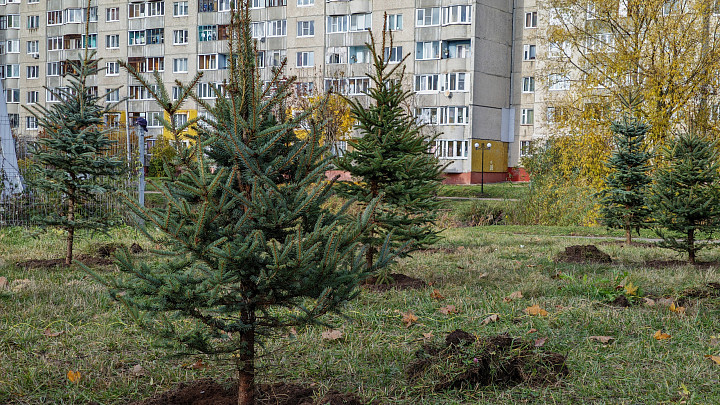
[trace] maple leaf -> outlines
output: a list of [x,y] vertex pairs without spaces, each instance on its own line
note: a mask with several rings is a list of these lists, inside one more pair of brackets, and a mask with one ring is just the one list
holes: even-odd
[[458,312],[460,311],[453,305],[447,305],[447,306],[439,308],[439,312],[446,315],[459,313]]
[[524,298],[521,292],[522,291],[516,291],[505,297],[504,296],[503,301],[506,302],[510,302],[516,299]]
[[607,344],[617,339],[613,338],[615,337],[607,336],[591,336],[587,338],[604,344]]
[[438,300],[443,300],[445,297],[442,295],[440,293],[437,289],[433,289],[432,293],[430,295],[431,298],[440,301]]
[[668,334],[661,331],[661,330],[657,330],[653,336],[656,340],[664,340],[672,338],[670,337],[672,336]]
[[418,317],[416,316],[411,312],[406,312],[408,313],[402,313],[403,317],[402,318],[402,322],[405,323],[406,327],[408,328],[414,323],[418,320]]
[[549,315],[549,313],[538,305],[537,304],[530,307],[528,307],[523,311],[527,314],[533,316],[540,316],[544,317]]
[[64,331],[53,332],[52,333],[50,329],[45,329],[43,333],[44,336],[49,337],[56,337],[64,333]]
[[543,338],[536,339],[534,343],[534,346],[538,348],[544,346],[548,338],[547,337],[543,337]]
[[343,337],[343,333],[341,330],[331,329],[332,330],[325,331],[321,333],[321,335],[322,339],[326,340],[333,341],[340,339]]
[[67,378],[71,383],[75,383],[79,381],[81,376],[80,372],[79,371],[69,370],[67,373]]
[[685,307],[680,306],[676,305],[674,302],[669,306],[669,310],[672,312],[682,315],[685,313]]
[[718,365],[720,365],[720,356],[712,355],[705,355],[704,357],[709,359]]
[[634,286],[632,282],[628,282],[624,287],[625,293],[627,295],[633,296],[637,295],[637,293],[639,288],[638,286]]
[[499,315],[497,314],[492,314],[484,319],[481,323],[481,325],[486,325],[493,322],[497,322],[499,319]]

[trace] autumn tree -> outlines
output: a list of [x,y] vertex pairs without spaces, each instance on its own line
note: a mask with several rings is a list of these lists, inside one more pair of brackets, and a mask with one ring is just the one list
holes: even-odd
[[[329,311],[338,311],[341,305],[356,295],[358,283],[377,269],[365,265],[359,239],[368,226],[377,202],[370,202],[360,218],[350,219],[345,208],[333,213],[324,204],[332,194],[333,184],[324,178],[329,162],[325,148],[320,143],[323,122],[313,121],[302,140],[295,132],[313,111],[306,111],[293,118],[284,117],[294,80],[282,77],[282,68],[273,71],[274,78],[268,85],[263,83],[256,68],[256,48],[251,37],[249,3],[242,2],[239,12],[232,11],[228,64],[228,78],[213,103],[197,100],[210,113],[194,144],[196,163],[183,168],[179,175],[156,185],[168,203],[161,208],[145,208],[128,198],[132,208],[154,231],[147,235],[166,248],[163,262],[135,263],[126,251],[118,257],[122,277],[93,276],[108,286],[113,298],[123,303],[138,323],[158,336],[199,352],[226,356],[235,364],[238,377],[238,405],[255,405],[255,358],[262,339],[290,326],[313,322]],[[375,266],[385,265],[392,255],[382,248]],[[208,159],[218,168],[209,170]]]
[[720,20],[711,16],[717,8],[715,0],[592,0],[547,0],[545,4],[548,15],[546,27],[539,35],[547,45],[546,52],[540,51],[538,69],[548,90],[545,105],[554,111],[555,122],[550,124],[560,136],[568,155],[566,166],[557,168],[570,176],[575,173],[598,187],[608,171],[604,164],[612,148],[610,123],[623,113],[622,98],[636,93],[644,101],[638,106],[636,117],[650,125],[647,139],[650,150],[666,144],[668,134],[678,128],[691,128],[696,132],[715,136],[715,122],[709,122],[711,101],[710,94],[716,85],[715,74],[720,68]]
[[341,154],[338,148],[338,142],[347,140],[354,123],[351,117],[350,110],[350,106],[345,98],[341,95],[334,92],[326,93],[318,90],[321,86],[314,85],[311,93],[307,93],[300,91],[296,91],[291,102],[290,108],[292,112],[313,111],[306,119],[318,122],[324,122],[321,142],[329,147],[329,151],[335,155]]

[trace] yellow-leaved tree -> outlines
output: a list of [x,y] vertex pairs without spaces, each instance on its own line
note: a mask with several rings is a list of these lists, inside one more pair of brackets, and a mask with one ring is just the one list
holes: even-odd
[[[354,122],[350,114],[350,107],[346,100],[338,93],[327,93],[317,90],[318,86],[314,86],[314,90],[310,94],[297,90],[290,104],[288,117],[292,117],[293,113],[299,113],[303,111],[309,110],[313,111],[307,119],[325,123],[323,130],[321,141],[322,145],[329,145],[331,153],[336,154],[340,153],[339,143],[347,140],[352,129]],[[305,128],[296,130],[298,137],[302,139]]]

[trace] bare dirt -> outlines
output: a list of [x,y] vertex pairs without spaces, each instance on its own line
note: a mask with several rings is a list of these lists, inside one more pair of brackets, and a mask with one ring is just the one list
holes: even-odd
[[375,276],[368,278],[363,285],[364,288],[372,291],[383,292],[393,289],[401,290],[410,289],[420,289],[426,287],[427,285],[425,281],[402,274],[398,273],[391,273],[389,276],[392,281],[391,283],[386,283],[378,284]]
[[520,384],[539,386],[554,384],[569,372],[565,362],[565,355],[535,348],[532,342],[525,342],[521,339],[504,334],[490,337],[480,338],[461,330],[455,330],[447,335],[444,344],[427,344],[416,352],[417,359],[410,364],[406,370],[409,379],[413,382],[422,379],[440,381],[433,384],[433,390],[438,391],[457,389],[471,389],[483,386],[501,386],[508,387]]
[[683,290],[680,295],[686,298],[711,298],[720,297],[720,283],[715,282],[711,282],[701,287],[694,287]]
[[[56,259],[33,259],[16,263],[17,266],[28,269],[59,267],[65,267],[65,258],[58,258]],[[80,254],[78,255],[74,255],[73,259],[79,261],[88,266],[103,266],[110,265],[114,262],[109,258],[92,256],[84,254]]]
[[607,254],[601,251],[594,245],[574,245],[565,248],[564,252],[560,252],[556,257],[555,262],[577,263],[612,263],[611,257]]
[[[235,405],[237,401],[237,385],[231,384],[224,385],[210,379],[203,379],[179,384],[172,389],[158,394],[142,401],[136,402],[129,405]],[[277,384],[266,384],[259,386],[256,399],[257,405],[363,405],[369,403],[353,394],[342,393],[335,390],[331,390],[319,400],[313,400],[317,390],[313,387],[297,384],[275,383]],[[372,404],[380,403],[376,401]]]
[[632,306],[632,304],[630,300],[624,295],[618,295],[614,300],[610,302],[610,305],[617,307],[628,307]]

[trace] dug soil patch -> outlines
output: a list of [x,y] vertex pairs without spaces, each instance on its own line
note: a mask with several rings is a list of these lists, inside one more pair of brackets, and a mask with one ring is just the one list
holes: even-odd
[[364,288],[373,291],[384,292],[393,289],[401,290],[408,289],[420,289],[426,287],[426,282],[422,280],[397,273],[395,273],[388,275],[392,282],[386,283],[378,284],[375,276],[368,278],[363,285]]
[[[237,385],[225,386],[210,379],[203,379],[185,383],[181,383],[171,390],[163,392],[145,400],[130,404],[132,405],[237,405]],[[330,391],[317,402],[313,398],[316,393],[315,389],[304,385],[279,383],[271,385],[267,384],[259,386],[256,398],[256,404],[261,405],[361,405],[368,403],[353,394],[344,394],[334,390]]]
[[565,248],[564,252],[560,252],[555,259],[556,262],[577,263],[612,263],[611,257],[607,254],[601,251],[594,245],[574,245]]
[[505,334],[483,338],[477,338],[468,332],[457,330],[450,333],[443,344],[427,344],[416,352],[417,359],[409,365],[406,371],[409,379],[414,381],[423,379],[425,384],[432,385],[435,391],[458,389],[471,389],[481,386],[503,386],[507,387],[523,384],[539,386],[557,383],[561,377],[569,374],[564,355],[535,348],[533,344]]
[[711,282],[702,287],[695,287],[686,289],[681,292],[680,296],[687,298],[711,298],[720,297],[720,283],[715,282]]
[[[65,258],[59,258],[57,259],[33,259],[16,263],[17,266],[28,269],[56,267],[65,267]],[[101,266],[110,265],[114,262],[106,257],[98,257],[82,254],[78,255],[74,255],[73,259],[79,261],[88,266]]]

